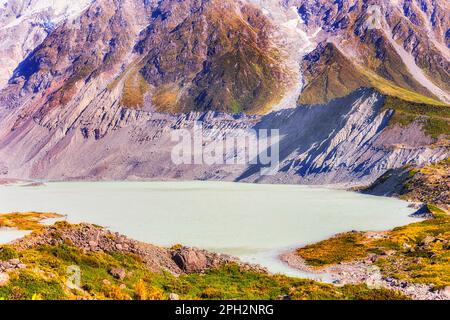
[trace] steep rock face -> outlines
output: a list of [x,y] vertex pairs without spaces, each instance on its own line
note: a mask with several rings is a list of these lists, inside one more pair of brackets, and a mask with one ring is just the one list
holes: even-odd
[[96,92],[92,92],[91,97],[96,95],[104,83],[113,77],[121,62],[126,61],[126,56],[133,44],[134,38],[144,24],[147,17],[145,5],[138,1],[122,1],[104,0],[93,3],[77,20],[66,21],[53,32],[20,64],[16,70],[10,86],[5,91],[4,96],[20,93],[21,99],[10,102],[7,98],[5,104],[14,107],[18,105],[27,111],[35,120],[48,127],[50,121],[60,117],[69,104],[80,98],[79,93],[91,85],[96,87]]
[[270,37],[273,27],[260,10],[247,4],[231,1],[214,1],[205,2],[187,1],[175,7],[171,2],[162,2],[153,14],[157,16],[144,33],[143,38],[137,45],[138,51],[146,54],[141,63],[140,72],[145,80],[156,88],[152,101],[158,111],[216,110],[231,112],[252,112],[269,109],[280,97],[283,91],[283,79],[289,80],[289,70],[280,64],[281,52],[272,42]]
[[[259,9],[244,2],[210,0],[206,1],[191,0],[182,2],[166,0],[157,3],[134,0],[97,0],[75,20],[62,23],[17,67],[9,85],[2,93],[2,105],[27,108],[27,114],[46,127],[55,125],[51,119],[60,118],[65,108],[81,99],[88,87],[93,87],[89,94],[92,100],[105,90],[124,107],[174,112],[197,110],[219,110],[233,112],[260,112],[268,109],[281,98],[285,87],[292,83],[291,71],[283,63],[284,58],[276,43],[271,38],[272,26]],[[14,97],[21,95],[19,101]]]
[[[372,90],[364,89],[325,105],[307,106],[279,111],[265,116],[245,116],[235,117],[215,112],[171,115],[122,108],[118,104],[112,113],[100,110],[95,104],[88,106],[68,129],[49,130],[31,121],[25,126],[0,141],[0,154],[2,161],[4,177],[59,179],[127,179],[131,180],[150,179],[164,180],[171,179],[203,179],[282,183],[291,182],[313,184],[340,184],[351,185],[371,182],[388,169],[414,163],[422,164],[439,160],[448,155],[448,147],[434,145],[434,140],[424,134],[419,124],[413,123],[398,130],[396,126],[387,126],[393,110],[381,111],[384,97]],[[282,138],[280,145],[280,172],[273,176],[260,176],[260,167],[241,164],[229,165],[184,164],[176,166],[171,159],[171,152],[176,143],[171,138],[172,129],[191,129],[197,121],[201,121],[204,128],[214,129],[216,139],[236,129],[279,129]]]
[[[40,119],[53,109],[60,108],[80,98],[78,94],[81,88],[87,85],[95,86],[91,93],[93,99],[106,87],[124,107],[169,112],[215,110],[234,112],[264,113],[272,108],[293,107],[303,86],[309,90],[299,99],[303,103],[318,103],[347,94],[361,81],[360,86],[367,86],[366,76],[355,79],[344,93],[337,82],[324,84],[323,76],[347,79],[349,70],[361,66],[373,76],[380,77],[369,82],[372,87],[377,82],[392,84],[435,99],[449,101],[449,51],[446,44],[448,25],[448,2],[416,1],[361,0],[335,1],[292,0],[276,3],[264,0],[220,1],[187,0],[183,1],[96,0],[90,5],[88,0],[70,4],[62,1],[50,5],[42,0],[24,1],[14,0],[3,3],[1,18],[7,31],[3,47],[14,59],[5,63],[16,69],[9,85],[1,95],[1,105],[14,106],[33,105],[27,112]],[[333,64],[342,69],[315,73],[310,70],[320,68],[324,60],[329,60],[330,53],[322,50],[325,41],[331,42],[342,57],[333,59]],[[372,28],[367,25],[373,13],[372,6],[380,7],[380,28]],[[16,31],[21,39],[16,44],[24,51],[21,55],[9,45]],[[14,30],[14,26],[26,26],[31,24],[39,35],[33,36],[34,31]],[[299,64],[305,54],[305,76],[301,74]],[[30,45],[22,45],[24,35],[33,40]],[[308,53],[320,44],[313,54],[319,58],[312,61]],[[331,90],[314,99],[312,92]],[[349,61],[356,65],[348,68],[338,66]],[[29,52],[48,35],[36,51]],[[31,54],[17,66],[27,53]]]
[[448,146],[435,147],[432,140],[423,133],[420,124],[413,123],[398,130],[396,126],[388,126],[393,113],[390,109],[382,111],[384,97],[377,92],[369,89],[360,89],[344,98],[336,99],[325,105],[306,106],[265,116],[256,128],[280,128],[280,133],[283,137],[280,143],[280,171],[277,175],[258,177],[258,167],[249,167],[238,179],[283,183],[291,182],[311,184],[367,184],[390,168],[395,168],[411,163],[425,163],[439,160],[448,155]]

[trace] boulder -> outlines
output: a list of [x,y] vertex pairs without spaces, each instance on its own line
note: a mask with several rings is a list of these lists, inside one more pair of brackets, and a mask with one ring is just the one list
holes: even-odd
[[180,300],[179,296],[178,295],[174,293],[170,293],[169,298],[169,300]]
[[110,269],[109,272],[114,278],[121,280],[123,280],[126,276],[127,275],[125,269],[116,267],[114,267]]
[[444,287],[441,291],[441,293],[446,299],[450,299],[450,286],[448,286]]
[[184,248],[174,252],[173,257],[174,262],[178,265],[180,269],[181,269],[187,273],[197,273],[202,272],[208,267],[208,263],[206,255],[202,252],[196,251],[190,248]]
[[426,246],[432,243],[437,239],[432,236],[426,236],[421,242],[421,244]]
[[429,209],[427,204],[423,204],[417,211],[410,215],[410,216],[414,218],[418,218],[427,219],[434,218],[433,214]]
[[19,259],[13,259],[9,260],[9,262],[10,264],[15,266],[21,263]]

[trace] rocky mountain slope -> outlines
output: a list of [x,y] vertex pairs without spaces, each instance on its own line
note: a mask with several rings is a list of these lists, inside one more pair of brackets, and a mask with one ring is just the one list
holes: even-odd
[[[328,76],[332,79],[338,77],[345,81],[352,76],[354,68],[360,69],[356,73],[359,78],[374,74],[382,78],[372,80],[371,86],[380,87],[386,81],[392,84],[448,103],[450,99],[449,92],[449,33],[449,14],[450,4],[446,1],[407,1],[306,1],[292,2],[300,5],[299,11],[307,26],[313,29],[319,27],[324,31],[325,42],[329,43],[327,51],[324,44],[304,59],[304,68],[309,72],[306,78],[308,95],[299,97],[301,102],[309,103],[345,95],[355,89],[355,83],[351,82],[344,88],[339,88],[339,83],[333,82],[326,84],[322,79]],[[323,69],[323,65],[328,66],[328,59],[337,65],[333,68]],[[324,94],[323,90],[330,90],[329,94]]]
[[432,204],[449,212],[450,206],[450,159],[448,158],[442,161],[421,167],[416,167],[406,166],[401,168],[389,170],[378,179],[370,187],[363,190],[364,193],[382,196],[394,196],[414,202]]
[[76,17],[90,4],[91,0],[68,1],[62,0],[2,0],[0,3],[0,37],[1,41],[0,52],[0,64],[2,71],[0,75],[0,88],[5,86],[20,62],[24,60],[46,37],[54,31],[58,24],[67,19],[72,17]]
[[[349,1],[289,0],[285,1],[245,0],[240,1],[194,0],[175,1],[101,0],[43,6],[40,0],[26,2],[6,1],[0,11],[1,31],[5,35],[0,45],[13,59],[6,64],[9,80],[0,93],[0,172],[4,178],[81,179],[218,179],[249,181],[358,184],[371,182],[387,170],[412,163],[421,164],[440,160],[448,156],[449,115],[448,2],[422,1]],[[242,165],[174,166],[169,158],[174,143],[170,141],[170,129],[191,128],[197,119],[222,135],[235,129],[262,128],[279,129],[283,135],[280,147],[281,171],[273,177],[259,177],[259,167]],[[374,4],[379,7],[381,28],[368,27]],[[21,50],[8,49],[16,32]],[[31,27],[40,35],[28,42]],[[41,29],[49,21],[51,28]]]

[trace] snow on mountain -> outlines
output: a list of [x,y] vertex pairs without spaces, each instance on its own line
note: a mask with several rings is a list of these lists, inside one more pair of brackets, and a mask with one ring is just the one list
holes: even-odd
[[[76,1],[60,0],[30,0],[26,1],[14,0],[1,0],[0,6],[4,8],[4,11],[10,19],[5,19],[9,22],[0,27],[2,29],[7,29],[15,26],[29,19],[36,19],[34,18],[45,20],[49,23],[56,24],[66,19],[75,17],[87,7],[94,0],[80,0]],[[9,13],[14,13],[15,17],[12,15]]]
[[296,75],[296,80],[293,86],[289,88],[282,99],[271,109],[275,111],[293,107],[297,104],[297,100],[303,88],[304,82],[301,70],[301,62],[304,56],[313,50],[318,45],[317,36],[321,30],[320,27],[310,32],[305,25],[295,6],[283,6],[275,1],[269,0],[249,0],[249,2],[259,7],[264,15],[266,15],[277,28],[274,36],[284,50],[289,60],[288,64],[291,69]]
[[2,71],[0,75],[0,88],[4,87],[10,78],[14,70],[25,57],[44,40],[47,35],[60,23],[68,19],[76,18],[94,0],[79,0],[75,1],[63,0],[0,0],[0,65]]

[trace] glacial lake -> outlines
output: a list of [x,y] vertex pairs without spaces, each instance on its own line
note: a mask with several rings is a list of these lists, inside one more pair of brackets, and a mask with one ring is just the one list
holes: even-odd
[[[0,186],[0,213],[31,211],[67,214],[67,220],[74,223],[87,222],[104,226],[138,240],[162,246],[170,246],[178,243],[236,256],[242,260],[267,267],[270,271],[295,276],[318,278],[313,275],[300,272],[289,267],[279,260],[279,255],[292,249],[328,238],[337,233],[353,230],[384,230],[418,221],[408,216],[415,210],[408,207],[408,203],[397,199],[371,196],[340,190],[294,185],[264,185],[218,182],[51,182],[41,186],[27,187],[18,185]],[[0,231],[0,243],[12,240],[11,232]]]

